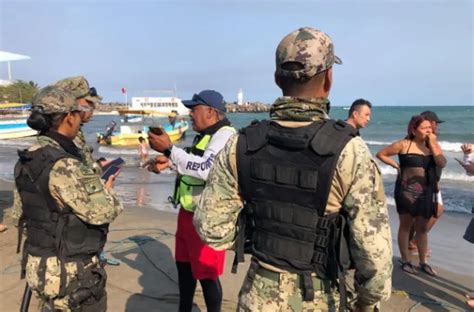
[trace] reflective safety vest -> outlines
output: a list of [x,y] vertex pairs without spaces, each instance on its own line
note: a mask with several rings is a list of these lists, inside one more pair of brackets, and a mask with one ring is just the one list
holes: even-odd
[[[201,179],[186,175],[178,175],[174,195],[174,203],[179,203],[183,209],[190,212],[194,212],[195,206],[199,201],[202,192],[207,182]],[[192,147],[190,152],[194,155],[201,156],[203,155],[211,139],[213,134],[205,134],[203,137],[197,136],[195,140],[197,141]],[[234,128],[229,126],[225,126],[219,129],[227,128],[235,132]]]

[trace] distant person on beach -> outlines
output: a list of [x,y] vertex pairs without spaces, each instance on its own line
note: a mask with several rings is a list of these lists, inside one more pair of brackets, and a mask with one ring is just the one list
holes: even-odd
[[334,47],[328,35],[316,29],[305,27],[292,32],[283,38],[276,50],[276,63],[275,82],[284,94],[273,103],[270,112],[270,120],[255,122],[230,139],[222,152],[218,154],[194,217],[194,223],[202,240],[218,250],[235,249],[234,272],[238,263],[244,261],[244,251],[252,254],[250,267],[239,294],[238,311],[330,311],[345,310],[347,302],[344,274],[348,268],[355,268],[357,298],[353,300],[353,311],[374,311],[381,300],[387,300],[391,292],[392,254],[390,228],[382,178],[366,144],[356,134],[356,130],[345,122],[331,120],[328,116],[330,104],[328,97],[332,84],[332,65],[342,63],[334,53]]
[[348,115],[346,122],[356,129],[358,130],[366,127],[369,121],[370,121],[372,105],[369,101],[362,99],[356,99],[352,104],[349,110]]
[[[436,168],[444,168],[447,162],[435,135],[432,130],[430,120],[423,116],[417,115],[412,117],[409,123],[406,137],[377,152],[377,156],[380,160],[396,169],[398,173],[394,195],[400,222],[398,233],[398,243],[401,255],[401,267],[406,273],[417,274],[416,270],[409,260],[408,237],[412,226],[414,223],[416,233],[415,237],[419,255],[420,270],[434,277],[436,273],[427,262],[428,234],[430,227],[430,219],[437,215],[438,202],[435,195],[438,191],[438,181]],[[399,163],[392,159],[393,155],[398,155]]]
[[180,296],[179,312],[192,311],[194,294],[197,280],[199,280],[202,288],[207,310],[211,312],[221,310],[222,298],[222,290],[219,277],[223,272],[225,251],[218,251],[203,243],[196,232],[192,222],[195,209],[207,180],[209,172],[219,151],[223,149],[231,135],[235,134],[235,129],[231,127],[230,122],[225,115],[226,109],[222,94],[213,90],[205,90],[193,96],[192,100],[182,102],[190,110],[190,115],[193,125],[193,130],[198,133],[189,152],[171,144],[169,136],[165,133],[158,135],[148,132],[148,139],[151,148],[164,154],[155,158],[155,163],[149,166],[149,170],[158,173],[172,165],[176,168],[178,175],[174,194],[173,203],[180,206],[176,236],[176,250],[175,254],[178,273]]
[[89,82],[82,76],[77,76],[75,77],[71,77],[65,78],[54,83],[54,86],[71,93],[75,96],[79,104],[89,108],[89,110],[80,113],[81,117],[81,127],[78,134],[74,139],[74,143],[79,149],[82,155],[84,163],[89,167],[94,168],[100,172],[99,168],[95,166],[96,164],[92,156],[93,148],[86,143],[85,136],[82,130],[82,126],[92,119],[94,110],[99,103],[100,105],[102,98],[97,93],[96,88],[89,86]]
[[466,143],[461,146],[461,149],[463,153],[463,161],[462,165],[460,162],[460,164],[465,170],[467,175],[471,176],[474,175],[474,163],[471,158],[472,148],[472,144]]
[[169,123],[172,127],[174,130],[177,119],[177,111],[173,110],[169,115],[168,113],[168,119]]
[[[466,175],[474,175],[474,164],[471,159],[472,149],[472,144],[466,143],[461,146],[463,154],[463,160],[460,164],[466,171]],[[474,218],[472,218],[467,228],[463,237],[465,240],[473,244],[474,244]],[[474,296],[471,294],[466,294],[466,304],[470,307],[468,308],[474,309]],[[472,207],[472,211],[474,214],[474,207]]]
[[139,140],[138,153],[141,164],[142,164],[149,160],[148,159],[149,156],[148,145],[146,141],[143,137],[140,136],[138,139]]
[[[466,175],[474,175],[474,163],[471,159],[472,149],[472,144],[466,143],[460,146],[464,156],[463,160],[458,163],[466,170]],[[472,244],[474,244],[474,218],[471,218],[471,221],[467,227],[465,232],[463,238]],[[466,294],[466,304],[470,307],[468,308],[474,309],[474,298],[470,294]],[[472,207],[472,211],[474,214],[474,207]]]
[[27,283],[41,302],[41,311],[106,311],[107,299],[105,287],[106,273],[99,259],[99,254],[103,249],[107,238],[108,226],[124,209],[112,191],[114,177],[112,176],[105,182],[101,180],[100,176],[84,164],[80,149],[72,142],[78,133],[82,120],[81,112],[88,112],[90,108],[80,104],[72,93],[49,86],[40,90],[32,101],[32,112],[28,119],[28,126],[40,132],[36,144],[27,150],[19,151],[19,158],[14,171],[15,180],[14,201],[12,216],[19,226],[25,228],[27,237],[24,249],[22,264],[22,279],[26,275]]
[[[436,216],[432,217],[429,222],[428,227],[428,231],[430,231],[436,222],[437,222],[444,212],[444,206],[443,202],[440,188],[438,183],[438,185],[436,194],[437,198],[437,212]],[[423,111],[420,115],[425,117],[426,119],[430,121],[433,134],[438,135],[438,128],[439,124],[445,121],[440,120],[435,112],[431,111]],[[417,252],[417,246],[415,238],[415,233],[416,235],[414,224],[410,230],[409,241],[409,250]],[[436,176],[439,184],[441,176],[441,168],[436,167]],[[430,249],[427,247],[427,253],[430,254]]]

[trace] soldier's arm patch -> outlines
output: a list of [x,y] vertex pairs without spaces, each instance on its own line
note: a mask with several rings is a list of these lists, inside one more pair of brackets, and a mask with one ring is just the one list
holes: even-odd
[[104,191],[103,190],[103,186],[98,176],[94,176],[92,177],[85,177],[81,179],[79,179],[84,187],[88,195],[90,195]]
[[78,217],[85,222],[91,224],[104,224],[109,223],[114,220],[123,209],[119,201],[111,192],[104,188],[104,185],[99,176],[91,169],[74,159],[62,159],[55,164],[50,174],[50,189],[52,195],[61,207],[67,206],[71,208]]

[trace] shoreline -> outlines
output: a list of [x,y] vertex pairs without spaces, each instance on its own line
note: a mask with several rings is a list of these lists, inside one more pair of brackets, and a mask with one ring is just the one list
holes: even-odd
[[[109,311],[176,311],[178,302],[177,275],[174,260],[174,237],[177,214],[173,211],[161,211],[146,204],[142,206],[126,203],[124,212],[111,224],[108,240],[105,249],[108,257],[112,256],[122,262],[119,266],[106,266],[108,277],[107,286]],[[416,305],[416,311],[452,311],[465,309],[463,294],[474,289],[474,282],[471,271],[458,272],[455,263],[440,260],[450,255],[459,261],[467,250],[473,250],[472,244],[456,244],[462,237],[452,232],[456,227],[458,232],[464,232],[461,216],[446,214],[433,229],[430,245],[433,250],[432,261],[433,267],[438,271],[438,276],[434,278],[420,272],[416,275],[410,275],[401,271],[396,261],[398,252],[396,236],[392,236],[394,253],[393,292],[390,300],[382,304],[382,311],[407,311]],[[15,253],[17,232],[9,217],[4,214],[2,222],[10,226],[6,232],[0,234],[0,249],[2,253],[0,267],[3,274],[0,289],[0,300],[5,311],[18,311],[25,282],[19,279],[19,256]],[[221,278],[223,290],[223,311],[235,311],[238,293],[249,264],[248,256],[245,263],[240,265],[236,275],[230,273],[234,252],[227,252],[224,274]],[[13,183],[0,179],[0,202],[2,211],[6,208],[7,198],[12,192]],[[195,297],[195,306],[193,311],[205,311],[205,304],[199,285]],[[390,218],[392,234],[398,229],[398,219],[394,207],[390,206]],[[32,299],[29,311],[38,311],[36,299]],[[472,262],[472,251],[469,258],[463,258],[468,262]]]

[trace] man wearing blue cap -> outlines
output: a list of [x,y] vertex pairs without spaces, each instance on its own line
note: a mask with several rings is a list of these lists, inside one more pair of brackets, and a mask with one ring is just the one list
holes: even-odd
[[197,280],[199,280],[203,290],[204,297],[208,311],[220,311],[222,300],[222,289],[218,278],[223,272],[225,251],[218,251],[203,243],[197,233],[193,225],[193,217],[195,208],[198,203],[216,154],[226,145],[229,138],[236,132],[225,115],[226,109],[223,97],[220,93],[213,90],[205,90],[193,95],[191,100],[183,101],[184,105],[189,108],[194,131],[198,132],[193,142],[193,146],[188,151],[172,145],[169,136],[164,132],[160,136],[148,132],[148,140],[151,148],[164,154],[155,158],[155,163],[149,166],[148,170],[158,173],[172,165],[178,173],[176,187],[174,193],[173,204],[180,206],[176,236],[175,254],[178,273],[180,296],[179,311],[191,311]]

